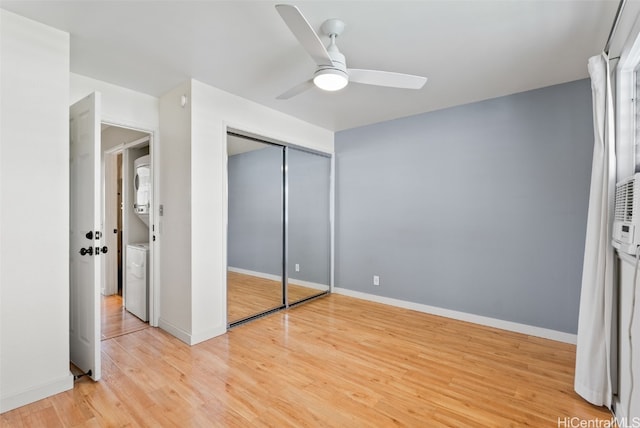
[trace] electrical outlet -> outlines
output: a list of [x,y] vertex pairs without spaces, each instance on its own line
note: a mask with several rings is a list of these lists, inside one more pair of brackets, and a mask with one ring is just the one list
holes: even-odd
[[300,271],[300,266],[299,264],[295,264],[295,271],[298,272]]
[[378,275],[374,275],[373,278],[373,285],[375,286],[379,286],[380,284],[380,277]]

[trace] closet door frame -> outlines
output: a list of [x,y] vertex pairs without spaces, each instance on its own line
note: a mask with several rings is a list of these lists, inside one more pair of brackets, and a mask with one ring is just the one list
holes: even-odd
[[288,147],[283,145],[283,152],[282,177],[283,183],[282,187],[283,195],[282,199],[283,203],[283,213],[282,256],[282,271],[283,303],[285,309],[289,309],[288,288],[288,266],[289,264],[288,255],[289,217],[289,209],[288,162]]
[[[280,307],[271,309],[231,322],[227,318],[227,327],[231,328],[280,310],[286,309],[331,293],[334,287],[334,189],[335,159],[333,154],[312,149],[294,144],[268,138],[259,134],[255,134],[231,127],[227,127],[225,134],[247,139],[257,142],[282,148],[282,182],[281,193],[282,209],[281,213],[282,225],[282,273],[281,277],[282,297],[282,303]],[[329,183],[329,224],[330,234],[329,241],[330,245],[329,267],[330,271],[329,278],[329,289],[307,298],[291,303],[288,298],[288,286],[289,246],[288,242],[289,234],[289,191],[287,167],[288,163],[288,149],[293,149],[328,158],[330,162]],[[229,221],[227,217],[227,232],[225,238],[227,251],[225,264],[228,268],[228,225]],[[226,169],[227,181],[227,187],[226,204],[228,217],[228,165]],[[225,311],[228,312],[225,302]]]

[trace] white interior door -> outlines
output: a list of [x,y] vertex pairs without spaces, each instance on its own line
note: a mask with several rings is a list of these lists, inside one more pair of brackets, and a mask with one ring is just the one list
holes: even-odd
[[101,378],[100,355],[100,299],[101,255],[100,207],[100,93],[94,93],[71,106],[70,113],[70,354],[71,362],[87,374],[90,370],[90,377],[97,381]]

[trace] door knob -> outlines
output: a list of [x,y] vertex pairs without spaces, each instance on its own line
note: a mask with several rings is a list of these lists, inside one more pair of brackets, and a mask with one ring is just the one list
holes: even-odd
[[108,252],[108,248],[107,246],[103,246],[101,249],[101,251],[104,255],[105,254]]
[[93,247],[89,247],[87,248],[81,248],[80,251],[81,256],[89,255],[93,255]]
[[95,240],[100,239],[101,235],[101,232],[97,231],[95,231],[95,235],[93,231],[90,231],[85,234],[85,237],[90,240],[97,239]]

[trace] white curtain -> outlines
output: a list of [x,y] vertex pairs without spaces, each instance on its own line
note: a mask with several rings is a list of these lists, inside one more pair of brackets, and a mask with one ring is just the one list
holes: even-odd
[[594,146],[589,204],[584,259],[577,342],[576,365],[574,385],[575,391],[588,401],[596,405],[611,407],[612,392],[611,373],[611,334],[612,300],[614,252],[611,243],[611,229],[615,191],[615,179],[616,173],[614,131],[614,116],[610,77],[609,60],[605,53],[589,59],[588,65],[592,89],[594,132]]

